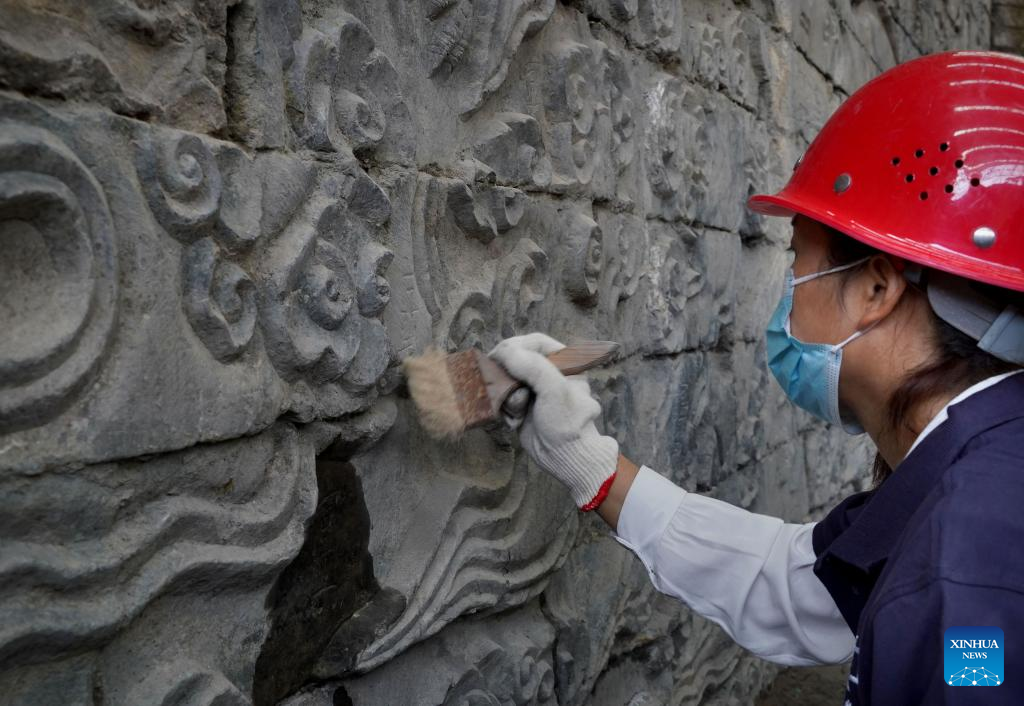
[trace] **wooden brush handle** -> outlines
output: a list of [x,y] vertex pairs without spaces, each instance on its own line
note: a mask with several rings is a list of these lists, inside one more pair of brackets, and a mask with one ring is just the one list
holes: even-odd
[[[507,374],[503,368],[481,351],[476,351],[477,365],[486,384],[486,395],[490,402],[490,412],[482,415],[478,413],[472,415],[467,421],[467,427],[476,426],[489,420],[497,418],[502,407],[511,394],[525,385]],[[573,375],[604,364],[611,360],[620,345],[612,341],[587,341],[568,345],[562,349],[546,356],[564,375]],[[507,411],[515,417],[515,409],[520,405],[514,404]],[[529,398],[524,398],[518,402],[525,408]]]
[[609,341],[588,341],[568,345],[564,348],[547,356],[548,360],[555,364],[564,375],[573,375],[608,362],[614,355],[620,344]]

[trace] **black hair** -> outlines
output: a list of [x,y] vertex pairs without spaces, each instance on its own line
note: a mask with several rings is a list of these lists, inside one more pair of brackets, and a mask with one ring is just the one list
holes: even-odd
[[[939,318],[929,306],[933,331],[932,342],[936,352],[933,359],[908,372],[887,402],[888,421],[893,428],[908,427],[910,409],[919,403],[943,394],[954,396],[974,384],[991,376],[1019,369],[1018,365],[1004,361],[978,348],[976,340]],[[832,267],[843,265],[884,252],[826,226],[828,234],[827,259]],[[972,283],[973,287],[999,304],[1021,301],[1021,294],[994,286]],[[876,488],[894,471],[879,453],[875,458],[871,480]],[[844,283],[869,263],[865,263],[839,273]]]

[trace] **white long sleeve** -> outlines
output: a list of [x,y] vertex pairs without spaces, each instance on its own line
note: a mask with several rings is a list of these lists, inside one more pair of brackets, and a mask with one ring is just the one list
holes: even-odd
[[811,533],[815,523],[799,524],[784,523],[781,519],[753,513],[719,500],[688,492],[644,465],[626,496],[619,518],[616,539],[639,556],[657,590],[680,599],[698,613],[720,625],[740,645],[766,660],[792,666],[842,663],[852,657],[855,638],[826,589],[812,570],[815,561]]

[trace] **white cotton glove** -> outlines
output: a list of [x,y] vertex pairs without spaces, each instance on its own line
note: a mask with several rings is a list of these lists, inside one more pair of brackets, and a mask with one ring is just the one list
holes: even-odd
[[584,510],[594,509],[606,496],[617,467],[619,451],[617,440],[599,433],[593,421],[601,414],[601,406],[590,394],[589,385],[583,376],[566,377],[545,356],[566,346],[541,332],[507,338],[498,344],[488,354],[512,376],[530,387],[535,397],[534,403],[521,420],[506,418],[511,427],[519,426],[519,436],[522,446],[536,463],[568,487],[577,506]]

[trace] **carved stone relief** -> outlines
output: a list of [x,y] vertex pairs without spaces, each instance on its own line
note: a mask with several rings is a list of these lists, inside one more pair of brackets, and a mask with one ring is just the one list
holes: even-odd
[[536,607],[528,607],[516,613],[497,616],[488,621],[464,620],[437,640],[411,650],[391,663],[362,678],[345,682],[338,690],[355,705],[379,703],[387,698],[394,683],[415,683],[417,687],[404,693],[410,705],[474,706],[478,705],[547,706],[557,703],[551,653],[554,631]]
[[576,186],[586,186],[592,180],[598,157],[602,150],[599,142],[607,137],[602,130],[602,122],[606,121],[608,108],[601,99],[600,90],[603,85],[602,49],[577,42],[565,41],[548,54],[545,70],[551,84],[544,92],[546,99],[546,116],[549,127],[548,143],[551,147],[555,182],[551,185],[558,190]]
[[484,123],[474,146],[474,154],[494,171],[497,180],[503,183],[517,186],[545,188],[549,185],[552,177],[550,159],[545,150],[541,129],[536,119],[529,115],[510,113],[498,113]]
[[[366,671],[385,663],[408,647],[441,629],[459,615],[485,610],[494,611],[522,603],[543,591],[549,572],[563,562],[574,538],[575,519],[564,503],[542,497],[545,489],[556,490],[549,482],[537,482],[536,471],[528,473],[524,463],[498,462],[486,473],[476,478],[440,475],[434,478],[434,493],[448,486],[452,505],[430,521],[430,536],[424,536],[425,527],[391,550],[398,565],[380,575],[379,581],[405,597],[405,611],[391,624],[376,631],[376,639],[359,653],[354,664],[342,664],[331,658],[331,651],[343,649],[348,633],[343,626],[321,660],[320,676],[340,676],[349,670]],[[367,491],[371,521],[386,509],[377,505],[377,497],[387,483]],[[543,528],[558,525],[564,530],[553,540]],[[424,556],[424,545],[437,548]],[[409,488],[410,494],[417,495],[425,491]]]
[[[992,41],[994,49],[1011,52],[1017,51],[1024,42],[1024,26],[1020,23],[1019,18],[1022,7],[1019,0],[1000,0],[992,4]],[[959,10],[947,2],[947,6],[953,11]],[[959,14],[963,14],[961,9]]]
[[35,426],[60,412],[93,378],[104,357],[118,316],[118,282],[117,239],[105,195],[91,172],[57,136],[46,130],[21,121],[5,120],[0,124],[0,213],[6,249],[0,287],[7,331],[0,346],[0,432]]
[[66,3],[5,3],[0,9],[0,86],[36,95],[97,103],[121,114],[159,120],[164,123],[202,132],[220,130],[226,122],[222,93],[227,49],[224,33],[228,1],[213,0],[196,9],[182,2],[151,3],[138,0],[100,0],[76,6],[76,12],[68,12]]
[[[417,182],[411,217],[412,265],[419,295],[437,329],[446,333],[440,340],[450,351],[472,345],[492,346],[502,337],[523,331],[536,304],[543,299],[548,255],[529,238],[506,240],[523,218],[524,195],[516,189],[495,185],[493,172],[484,172],[484,179],[469,184],[461,180],[438,178],[421,175]],[[467,252],[462,262],[449,262],[443,257],[447,248],[460,246]],[[459,299],[454,301],[447,293],[462,290]],[[480,244],[473,248],[466,240]],[[501,235],[501,243],[494,239]]]
[[545,593],[544,612],[556,629],[556,647],[554,651],[555,690],[560,704],[572,705],[586,703],[593,687],[608,661],[624,607],[638,577],[630,575],[628,558],[615,550],[615,541],[609,537],[591,535],[575,549],[569,560],[553,577]]
[[695,90],[668,76],[659,76],[646,91],[644,97],[646,110],[650,118],[644,142],[647,187],[650,191],[649,199],[653,213],[666,220],[675,220],[692,215],[691,195],[700,185],[703,175],[699,168],[699,145],[707,128],[702,122],[703,109]]
[[586,4],[588,11],[602,18],[630,39],[631,43],[658,56],[669,57],[679,49],[685,33],[682,20],[684,3],[671,0],[587,0]]
[[392,253],[372,238],[375,230],[384,226],[391,213],[387,196],[361,169],[325,178],[320,196],[307,201],[264,255],[260,268],[268,274],[261,279],[259,300],[268,353],[278,371],[287,380],[302,379],[318,386],[336,382],[347,391],[363,392],[374,384],[390,362],[390,349],[378,316],[391,298],[388,284],[382,275],[391,261]]
[[741,254],[739,245],[726,235],[712,230],[699,232],[686,228],[657,225],[650,243],[652,262],[661,262],[661,267],[651,275],[647,292],[647,310],[649,314],[647,341],[650,351],[660,354],[678,352],[689,349],[718,347],[731,337],[729,332],[732,322],[734,280]]
[[[0,614],[0,681],[19,686],[10,703],[93,703],[94,694],[102,693],[104,704],[164,703],[189,699],[205,702],[248,703],[253,659],[266,631],[263,603],[276,576],[298,552],[315,498],[312,464],[315,451],[296,429],[283,423],[251,439],[199,447],[150,460],[110,463],[42,477],[7,477],[2,480],[4,502]],[[74,674],[77,688],[63,689]]]
[[635,151],[634,135],[636,130],[634,114],[636,110],[636,102],[633,95],[633,82],[630,76],[630,69],[622,55],[615,50],[606,51],[609,108],[612,131],[612,143],[611,148],[617,176],[621,174],[634,163]]
[[360,154],[371,153],[379,160],[407,163],[411,160],[415,148],[408,110],[402,98],[397,71],[383,54],[376,49],[374,40],[364,25],[348,13],[335,11],[320,16],[314,27],[306,27],[293,48],[295,58],[288,73],[288,109],[294,130],[301,144],[315,150],[326,151],[350,150]]
[[447,206],[459,228],[468,236],[478,239],[483,243],[489,243],[497,236],[506,232],[518,224],[524,213],[525,194],[518,189],[497,185],[497,174],[487,165],[473,158],[456,164],[456,168],[463,172],[464,181],[458,180],[447,184]]
[[545,154],[551,160],[552,178],[546,188],[556,193],[575,193],[585,189],[598,198],[632,202],[636,193],[634,163],[636,128],[635,123],[636,105],[640,99],[622,52],[588,35],[585,42],[560,40],[545,54],[542,66],[547,82],[536,87],[537,101],[544,105],[543,117]]
[[550,18],[556,0],[421,0],[426,20],[430,27],[430,37],[423,49],[422,60],[432,80],[452,96],[454,108],[462,114],[477,110],[486,98],[504,82],[512,59],[519,45],[537,31]]
[[603,232],[597,222],[584,214],[574,212],[567,218],[568,222],[565,237],[565,258],[563,266],[563,285],[571,300],[583,306],[592,306],[596,301],[601,274],[605,258],[603,250]]
[[[990,3],[777,2],[766,5],[688,0],[160,0],[9,0],[0,7],[0,411],[0,689],[10,704],[452,705],[749,703],[774,672],[681,604],[654,591],[643,567],[592,515],[580,515],[562,485],[528,461],[512,432],[498,423],[445,445],[430,441],[418,423],[397,363],[429,346],[488,349],[504,337],[541,329],[562,340],[611,339],[622,343],[616,362],[587,376],[603,410],[597,427],[618,440],[623,453],[692,490],[798,522],[819,515],[864,482],[867,447],[830,432],[788,403],[765,370],[763,335],[785,268],[786,225],[745,213],[749,193],[778,188],[822,122],[850,91],[895,61],[947,46],[988,47]],[[996,27],[1001,48],[1014,35]]]
[[[250,157],[233,144],[191,133],[86,115],[86,120],[41,111],[15,99],[0,106],[4,118],[5,220],[29,260],[11,262],[10,301],[32,303],[14,308],[11,324],[23,327],[7,346],[0,420],[6,429],[22,431],[22,441],[8,448],[8,464],[32,463],[31,439],[44,439],[48,425],[89,416],[88,433],[70,444],[52,446],[53,458],[104,460],[260,430],[286,409],[306,418],[365,410],[376,394],[375,386],[394,360],[380,317],[391,296],[385,274],[393,255],[382,242],[390,214],[389,198],[356,163],[340,164],[331,171],[297,159]],[[108,356],[122,366],[143,365],[144,345],[129,342],[151,326],[186,329],[160,345],[162,359],[171,361],[178,383],[169,390],[146,375],[131,382],[140,398],[127,409],[104,395],[114,382],[105,377],[90,387]],[[197,398],[214,423],[198,424],[201,414],[163,439],[127,432],[160,414],[160,404],[195,408],[194,394],[222,374],[223,365],[234,369],[218,383],[233,390],[233,395]],[[103,168],[90,171],[82,162],[100,157],[86,126],[113,127]],[[137,297],[149,282],[160,283],[164,295],[124,309],[124,297]],[[31,287],[43,287],[59,296],[31,296]],[[124,231],[139,237],[128,248],[121,243]],[[133,206],[111,213],[110,199]],[[265,400],[254,407],[246,400],[258,395]],[[86,409],[110,409],[97,418]],[[81,145],[79,156],[67,144]]]
[[217,246],[211,238],[203,238],[190,246],[184,254],[182,269],[184,307],[188,320],[196,334],[218,361],[229,362],[245,352],[252,340],[256,327],[257,309],[255,285],[244,270],[233,263],[223,260]]

